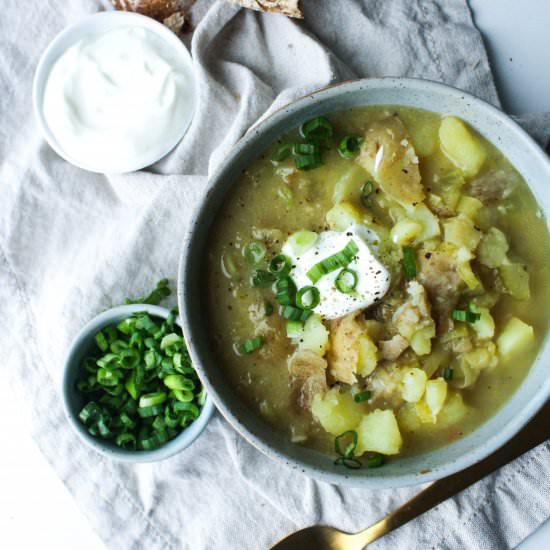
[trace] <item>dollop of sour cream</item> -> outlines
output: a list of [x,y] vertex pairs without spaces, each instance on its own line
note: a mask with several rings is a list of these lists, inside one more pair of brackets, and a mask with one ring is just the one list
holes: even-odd
[[[316,286],[320,294],[320,301],[313,311],[326,319],[335,319],[361,309],[366,308],[378,301],[387,293],[390,285],[390,275],[388,271],[376,258],[371,249],[378,240],[377,235],[362,225],[353,225],[344,231],[328,231],[320,233],[314,244],[299,256],[295,255],[295,249],[288,240],[282,247],[282,252],[290,258],[293,266],[290,275],[298,289],[307,286]],[[306,273],[316,264],[328,257],[343,250],[350,240],[354,241],[359,249],[354,258],[346,267],[357,272],[357,283],[354,290],[349,294],[339,291],[334,284],[341,268],[325,275],[313,285]]]
[[177,51],[150,30],[138,27],[127,27],[84,38],[68,49],[54,64],[45,86],[43,109],[46,122],[62,150],[78,163],[95,170],[121,172],[130,170],[137,165],[158,160],[180,136],[183,124],[192,114],[193,86],[188,67],[177,55]]

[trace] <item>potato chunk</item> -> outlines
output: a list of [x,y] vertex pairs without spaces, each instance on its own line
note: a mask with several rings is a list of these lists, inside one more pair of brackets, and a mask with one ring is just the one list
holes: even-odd
[[442,409],[446,399],[447,393],[447,383],[442,377],[428,381],[426,385],[425,401],[434,416],[436,416]]
[[392,116],[373,123],[367,131],[359,154],[356,160],[357,163],[368,171],[383,190],[401,204],[407,208],[421,202],[425,196],[420,176],[418,160],[409,133],[398,116]]
[[450,116],[442,119],[439,134],[442,152],[463,172],[464,176],[469,177],[475,176],[484,162],[486,157],[486,151],[481,143],[460,119]]
[[476,249],[481,239],[481,231],[475,229],[472,219],[464,215],[460,215],[446,221],[443,225],[444,227],[444,241],[459,248],[463,247],[471,251]]
[[320,393],[314,397],[311,408],[312,414],[326,431],[334,435],[338,435],[345,431],[356,429],[363,416],[362,407],[355,402],[351,392],[342,392],[336,387],[329,390],[323,397]]
[[481,316],[479,320],[472,324],[472,328],[476,333],[479,339],[485,339],[494,337],[495,328],[495,324],[493,318],[490,313],[489,309],[485,307],[474,306],[474,311]]
[[403,377],[402,384],[403,382],[403,388],[402,395],[404,400],[408,402],[416,402],[420,400],[424,394],[427,381],[427,376],[424,370],[412,367],[414,368],[407,369]]
[[327,350],[329,338],[329,332],[324,325],[319,315],[313,314],[308,318],[299,334],[296,334],[293,339],[298,346],[298,350],[310,350],[321,356],[325,354]]
[[402,445],[402,438],[394,412],[391,410],[384,410],[376,409],[376,410],[364,416],[357,428],[358,438],[358,442],[355,455],[360,456],[367,451],[377,452],[386,455],[391,455],[398,454]]
[[377,347],[368,335],[364,334],[359,339],[359,349],[357,367],[357,373],[362,376],[367,376],[373,372],[377,365],[378,361],[378,351]]
[[529,300],[530,296],[529,279],[529,274],[524,265],[515,263],[501,265],[499,268],[499,273],[506,292],[518,300]]
[[509,248],[506,236],[503,232],[492,226],[482,238],[477,249],[477,258],[480,263],[490,268],[495,268],[500,266],[507,261],[507,255]]
[[422,224],[416,221],[406,219],[402,219],[395,224],[392,229],[390,234],[392,241],[400,246],[403,246],[408,244],[421,234],[423,230]]
[[534,344],[535,340],[534,331],[532,327],[516,317],[512,317],[506,324],[503,330],[497,339],[498,350],[501,357],[505,358],[509,358],[529,349]]
[[395,312],[392,318],[393,323],[401,336],[409,341],[415,352],[419,355],[425,355],[430,353],[431,349],[431,340],[435,335],[435,324],[431,316],[431,309],[424,286],[415,281],[411,281],[407,288],[408,298]]
[[331,229],[338,231],[343,231],[351,225],[362,223],[362,218],[357,208],[350,203],[346,202],[342,202],[337,204],[327,212],[325,216],[327,223]]

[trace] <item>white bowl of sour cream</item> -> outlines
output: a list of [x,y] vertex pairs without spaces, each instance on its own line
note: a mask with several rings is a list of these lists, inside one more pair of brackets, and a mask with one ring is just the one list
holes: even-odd
[[135,13],[109,11],[92,15],[65,29],[53,40],[43,54],[37,67],[33,85],[33,102],[35,114],[43,135],[52,148],[67,161],[86,170],[105,173],[121,173],[134,171],[149,166],[164,157],[182,138],[192,120],[196,101],[196,90],[191,56],[185,46],[174,33],[158,22]]

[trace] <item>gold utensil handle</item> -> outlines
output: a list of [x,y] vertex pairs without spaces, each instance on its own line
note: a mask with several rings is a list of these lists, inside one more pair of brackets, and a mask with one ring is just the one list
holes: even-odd
[[358,550],[413,519],[441,503],[542,443],[550,438],[550,424],[547,420],[550,414],[550,402],[548,402],[530,422],[510,441],[497,451],[485,459],[462,471],[435,482],[397,509],[378,522],[358,534],[349,536],[351,544],[342,545],[343,549]]

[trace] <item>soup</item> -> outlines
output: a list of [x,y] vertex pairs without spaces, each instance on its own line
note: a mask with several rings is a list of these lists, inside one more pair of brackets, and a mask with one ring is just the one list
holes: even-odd
[[337,457],[336,463],[351,467],[380,466],[387,457],[412,455],[440,447],[467,434],[498,410],[523,380],[548,330],[550,243],[546,223],[527,185],[501,153],[458,118],[395,105],[357,108],[309,121],[281,138],[243,174],[227,198],[210,233],[205,263],[206,316],[215,354],[233,386],[253,409],[291,441]]

